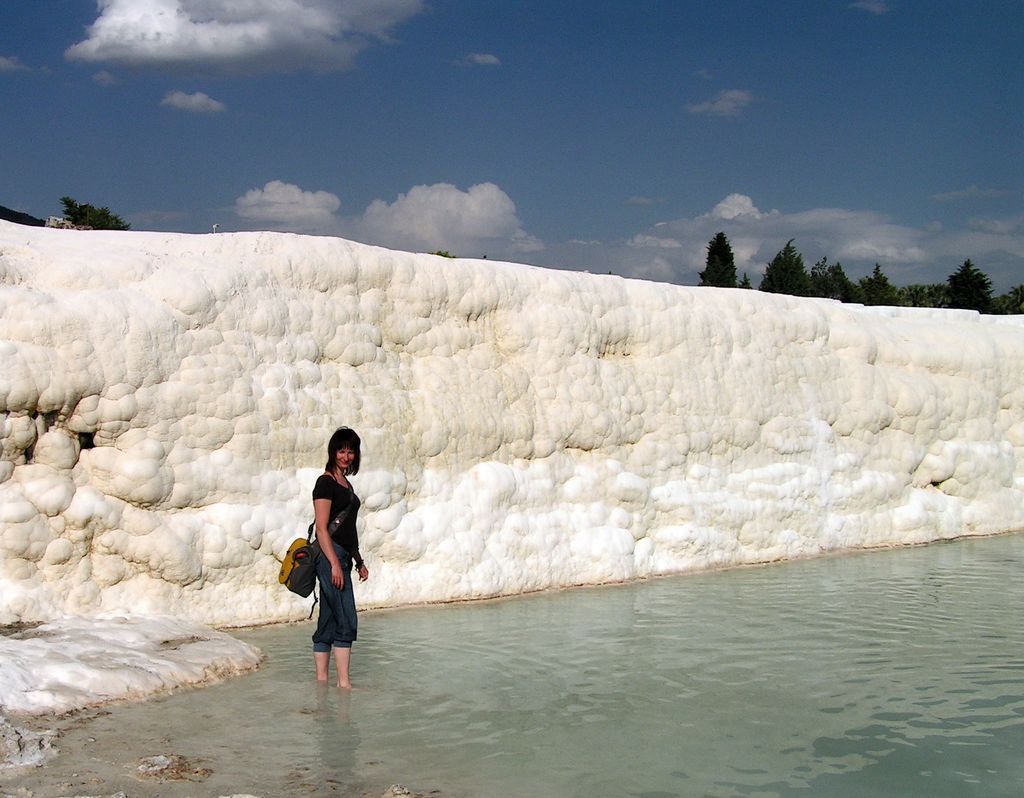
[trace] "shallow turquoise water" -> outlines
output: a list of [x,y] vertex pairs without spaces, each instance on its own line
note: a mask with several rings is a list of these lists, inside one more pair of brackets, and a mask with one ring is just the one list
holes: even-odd
[[216,774],[203,793],[221,784],[262,795],[310,794],[312,790],[355,794],[395,782],[456,797],[675,796],[1010,796],[1024,794],[1024,637],[1019,624],[1024,595],[1024,536],[1016,535],[910,549],[876,552],[481,603],[427,607],[363,614],[353,661],[353,693],[318,689],[311,683],[310,624],[255,630],[238,635],[262,647],[270,658],[261,672],[214,687],[115,711],[106,722],[134,739],[163,735],[177,753],[207,756]]

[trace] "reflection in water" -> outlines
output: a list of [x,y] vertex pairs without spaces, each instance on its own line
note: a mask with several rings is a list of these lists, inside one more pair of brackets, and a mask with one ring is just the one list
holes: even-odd
[[336,787],[344,789],[356,781],[356,753],[360,744],[358,726],[351,710],[351,692],[317,682],[314,688],[316,692],[316,710],[313,716],[312,733],[315,743],[319,748],[319,758],[311,769],[313,778],[328,788]]
[[1024,794],[1024,638],[1019,625],[1023,593],[1024,535],[861,554],[490,602],[376,612],[365,615],[353,657],[354,692],[314,686],[307,625],[254,630],[240,635],[267,651],[269,661],[261,671],[219,686],[133,707],[120,707],[88,728],[95,737],[123,735],[128,749],[147,739],[146,752],[205,756],[215,772],[202,794],[254,793],[259,795],[376,794],[395,781],[452,798],[655,796],[999,796]]

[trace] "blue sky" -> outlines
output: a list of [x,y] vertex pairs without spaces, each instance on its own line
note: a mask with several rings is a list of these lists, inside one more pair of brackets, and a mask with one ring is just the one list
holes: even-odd
[[723,230],[755,285],[767,262],[791,237],[809,265],[826,255],[856,279],[878,262],[896,284],[942,281],[967,257],[988,273],[999,292],[1024,281],[1024,1],[885,0],[795,2],[630,0],[20,0],[0,5],[0,204],[40,216],[60,213],[59,196],[111,207],[138,229],[196,232],[269,229],[341,236],[416,251],[447,249],[455,254],[696,284],[710,237]]

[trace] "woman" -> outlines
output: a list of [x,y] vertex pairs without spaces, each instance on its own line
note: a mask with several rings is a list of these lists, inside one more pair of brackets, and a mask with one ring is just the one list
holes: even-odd
[[361,582],[368,578],[368,572],[359,552],[356,519],[360,503],[348,479],[359,471],[360,459],[360,439],[353,430],[343,427],[335,431],[328,444],[328,457],[324,474],[317,478],[312,494],[314,510],[316,537],[322,552],[316,565],[320,589],[320,611],[316,630],[312,638],[317,682],[328,681],[330,654],[333,647],[338,688],[350,688],[349,670],[352,643],[357,637],[357,617],[350,570],[354,561]]

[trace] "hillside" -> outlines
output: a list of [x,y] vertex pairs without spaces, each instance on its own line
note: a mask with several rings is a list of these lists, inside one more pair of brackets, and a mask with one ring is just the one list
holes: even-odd
[[0,206],[0,219],[18,224],[41,227],[45,225],[45,221],[37,218],[25,213],[2,206]]

